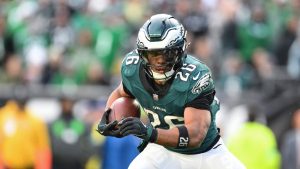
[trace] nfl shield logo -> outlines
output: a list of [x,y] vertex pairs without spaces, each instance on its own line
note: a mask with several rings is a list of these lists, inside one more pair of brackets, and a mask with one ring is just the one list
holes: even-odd
[[160,97],[156,94],[153,94],[153,99],[157,101],[159,98]]

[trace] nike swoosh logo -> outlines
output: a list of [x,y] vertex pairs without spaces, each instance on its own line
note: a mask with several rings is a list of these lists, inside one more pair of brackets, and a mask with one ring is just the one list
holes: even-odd
[[212,148],[214,149],[219,148],[217,147],[221,146],[221,144],[219,144],[214,147]]
[[200,72],[195,76],[194,75],[193,80],[197,80],[199,78]]

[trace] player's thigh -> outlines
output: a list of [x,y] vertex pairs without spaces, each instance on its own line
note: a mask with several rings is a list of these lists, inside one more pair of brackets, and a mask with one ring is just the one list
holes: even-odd
[[229,151],[223,142],[223,141],[221,138],[219,141],[212,149],[205,153],[203,153],[203,169],[246,169],[246,167],[231,153]]
[[186,154],[183,154],[172,152],[173,156],[175,156],[176,160],[180,163],[180,169],[202,169],[201,166],[203,162],[202,154],[194,154],[190,155]]
[[181,166],[180,165],[178,161],[171,156],[168,150],[161,146],[156,144],[149,144],[142,153],[139,154],[132,162],[129,167],[129,169],[168,169],[172,168],[173,169],[181,169],[177,167]]
[[138,155],[131,163],[128,168],[129,169],[149,169],[153,168],[154,169],[156,168],[153,163],[153,162],[147,159],[148,158],[143,158],[145,157],[141,155]]

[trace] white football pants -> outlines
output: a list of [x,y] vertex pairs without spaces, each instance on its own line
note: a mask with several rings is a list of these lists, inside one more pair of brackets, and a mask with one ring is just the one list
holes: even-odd
[[190,155],[182,154],[170,151],[161,146],[157,144],[149,143],[147,147],[133,160],[128,169],[246,169],[242,163],[235,157],[230,153],[224,144],[221,137],[212,149],[204,153],[198,154],[194,154]]

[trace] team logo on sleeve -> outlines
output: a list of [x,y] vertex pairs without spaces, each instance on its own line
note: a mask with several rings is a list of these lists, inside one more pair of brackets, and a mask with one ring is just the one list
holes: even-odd
[[199,94],[204,90],[210,85],[211,77],[212,76],[208,73],[207,73],[198,80],[192,89],[192,93],[195,94]]

